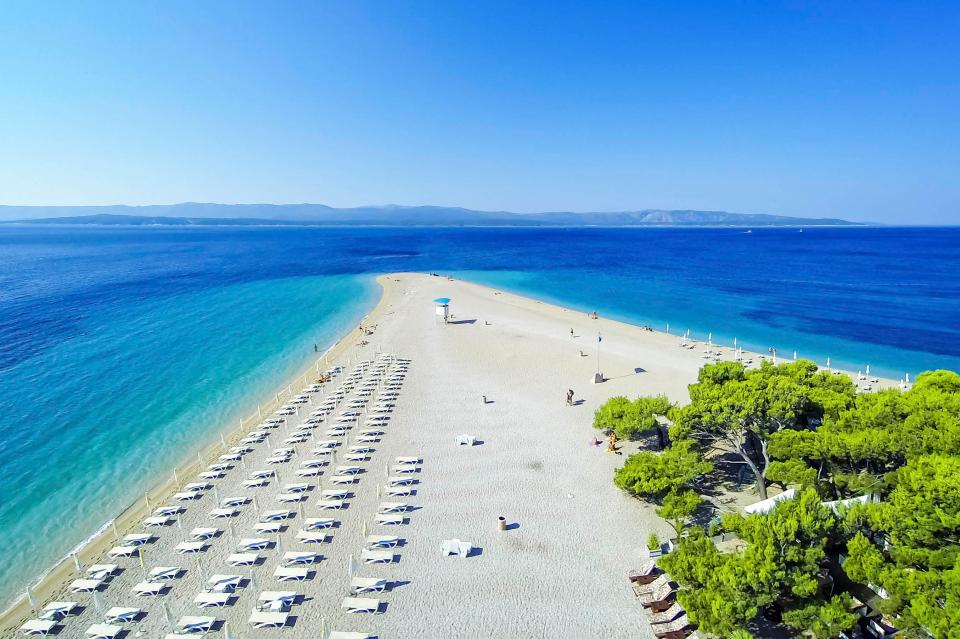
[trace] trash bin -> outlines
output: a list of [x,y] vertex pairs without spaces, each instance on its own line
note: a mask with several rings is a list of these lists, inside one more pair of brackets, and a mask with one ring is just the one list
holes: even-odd
[[506,531],[507,529],[507,522],[505,518],[506,517],[501,516],[499,517],[498,518],[498,529],[501,531]]

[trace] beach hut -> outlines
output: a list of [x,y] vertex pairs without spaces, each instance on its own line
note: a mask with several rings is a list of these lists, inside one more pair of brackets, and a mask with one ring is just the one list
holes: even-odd
[[438,318],[442,318],[445,324],[449,322],[450,314],[449,310],[450,298],[441,297],[433,300],[436,305],[436,315]]

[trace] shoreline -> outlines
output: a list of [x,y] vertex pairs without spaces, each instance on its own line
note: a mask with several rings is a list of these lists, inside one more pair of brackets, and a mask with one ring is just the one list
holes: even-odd
[[[53,593],[64,587],[74,576],[74,555],[85,565],[93,558],[101,556],[115,543],[116,539],[126,534],[156,506],[177,491],[174,474],[181,475],[181,480],[197,472],[214,457],[222,452],[224,442],[229,446],[242,437],[242,431],[263,420],[259,413],[267,416],[283,403],[283,399],[297,392],[288,390],[322,366],[328,366],[352,347],[354,338],[364,336],[356,327],[330,345],[318,358],[303,368],[275,393],[259,404],[259,410],[231,426],[226,423],[216,429],[184,454],[183,459],[166,471],[166,478],[158,477],[144,495],[131,503],[113,517],[108,519],[97,529],[41,574],[29,581],[27,587],[38,601],[44,601]],[[0,614],[0,634],[15,632],[32,613],[26,593],[22,592],[9,601],[3,602],[4,608]],[[361,318],[360,324],[377,323],[385,308],[387,296],[378,276],[375,280],[380,289],[379,299],[373,308]]]
[[[177,490],[173,476],[174,468],[169,468],[166,479],[160,478],[143,498],[139,498],[114,517],[32,583],[31,588],[37,601],[43,602],[62,589],[74,576],[73,553],[86,565],[105,554],[118,538],[129,532],[153,509]],[[569,317],[571,322],[582,323],[590,318],[588,313],[492,287],[446,276],[433,277],[422,273],[392,273],[375,276],[375,280],[380,288],[380,296],[375,306],[360,322],[377,324],[376,340],[387,311],[393,301],[393,293],[404,285],[395,286],[391,280],[429,284],[450,282],[450,286],[462,287],[479,297],[495,299],[497,303],[507,305],[503,310],[515,310],[547,316]],[[649,340],[659,349],[674,350],[666,355],[670,365],[685,364],[683,373],[670,367],[666,375],[671,380],[670,395],[679,393],[690,379],[688,371],[697,369],[708,361],[699,358],[699,348],[689,352],[676,344],[681,337],[658,330],[644,330],[640,326],[619,320],[602,318],[588,322],[600,326],[616,340],[617,334],[630,335],[635,341],[645,343]],[[184,462],[174,467],[181,476],[181,482],[223,451],[224,443],[228,446],[240,439],[245,429],[263,420],[255,413],[232,426],[226,424],[209,435],[215,440],[218,433],[223,442],[200,442],[184,455]],[[307,380],[313,371],[328,367],[357,347],[356,338],[366,337],[355,327],[335,342],[321,355],[290,380],[288,384],[261,406],[263,416],[270,414],[286,398],[298,391],[292,386]],[[11,633],[31,615],[31,607],[25,595],[21,594],[0,615],[0,633]],[[600,395],[613,395],[617,384],[599,386]],[[744,356],[753,358],[755,363],[765,356],[743,350]],[[723,350],[725,359],[732,359],[733,348],[714,346]],[[882,379],[878,387],[897,386],[897,381]],[[847,375],[855,378],[855,372],[843,371]],[[698,348],[706,343],[697,341]],[[555,325],[557,317],[550,317]]]

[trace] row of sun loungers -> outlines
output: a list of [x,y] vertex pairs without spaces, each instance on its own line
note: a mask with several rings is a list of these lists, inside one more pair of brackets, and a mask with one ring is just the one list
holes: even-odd
[[638,600],[648,614],[648,619],[656,639],[684,639],[695,635],[695,630],[682,607],[675,601],[676,585],[670,580],[668,575],[658,568],[655,561],[651,559],[639,568],[628,575],[631,585]]
[[[144,562],[144,550],[158,539],[153,530],[180,529],[180,517],[191,503],[213,492],[219,505],[208,512],[211,520],[231,522],[253,504],[260,520],[253,526],[253,536],[240,538],[225,562],[228,571],[210,576],[205,589],[187,599],[200,610],[233,605],[252,579],[228,572],[233,566],[256,567],[262,550],[282,552],[273,576],[280,582],[305,581],[310,575],[309,565],[324,558],[312,550],[286,550],[279,547],[279,535],[287,520],[297,518],[297,510],[259,510],[256,497],[232,496],[220,499],[216,483],[228,475],[259,443],[270,442],[271,432],[284,424],[323,387],[318,384],[309,387],[250,433],[198,474],[198,481],[187,483],[173,497],[173,504],[161,506],[141,522],[146,532],[128,534],[107,554],[112,558]],[[382,356],[375,366],[364,362],[298,426],[263,461],[270,466],[283,467],[296,456],[296,446],[307,442],[322,422],[329,419],[328,439],[315,442],[311,457],[303,461],[295,474],[302,479],[322,476],[343,438],[360,423],[360,412],[379,387],[373,414],[358,431],[342,457],[351,464],[340,465],[326,481],[330,485],[352,486],[364,470],[359,464],[369,460],[375,443],[386,434],[386,427],[408,365],[404,361]],[[304,504],[309,502],[310,484],[299,480],[284,485],[276,501],[297,506],[302,526],[292,539],[307,546],[331,542],[331,535],[323,532],[334,527],[337,521],[329,517],[304,517]],[[279,628],[288,624],[291,607],[304,599],[293,591],[261,591],[248,622],[255,628]],[[20,628],[24,634],[51,634],[66,619],[86,607],[77,602],[51,602]],[[132,596],[149,598],[166,595],[187,570],[174,566],[155,566],[144,572],[144,579],[131,588]],[[125,631],[121,624],[136,623],[149,613],[142,608],[113,606],[101,615],[106,623],[95,623],[86,630],[86,637],[115,638]],[[380,601],[353,595],[385,591],[389,583],[381,578],[354,578],[349,593],[342,606],[346,612],[382,612]],[[115,563],[91,566],[67,587],[70,593],[94,593],[106,588],[120,567]],[[174,549],[185,556],[204,553],[225,534],[223,527],[197,526]],[[383,563],[403,541],[394,535],[369,535],[362,550],[365,563]],[[408,495],[416,481],[408,475],[410,465],[419,463],[419,458],[399,457],[384,490],[396,490],[398,495]],[[218,621],[213,616],[180,616],[167,639],[209,632]],[[332,488],[320,492],[320,499],[310,505],[321,510],[341,508],[352,493],[347,489]],[[404,523],[405,504],[384,502],[374,522],[386,526]],[[279,477],[274,468],[253,471],[241,486],[254,491]],[[370,369],[375,377],[363,383],[338,417],[332,413]],[[329,639],[363,639],[370,634],[333,631]],[[331,376],[343,370],[338,368],[327,372]],[[230,538],[236,533],[230,522]]]

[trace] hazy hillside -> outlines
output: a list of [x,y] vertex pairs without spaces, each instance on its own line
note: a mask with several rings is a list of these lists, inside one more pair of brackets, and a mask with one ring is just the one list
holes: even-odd
[[501,211],[479,211],[455,207],[423,206],[408,207],[389,205],[339,209],[317,204],[270,205],[266,204],[247,204],[237,205],[194,203],[142,206],[31,207],[17,206],[0,206],[0,221],[39,224],[152,225],[263,225],[267,224],[300,225],[413,226],[655,226],[759,226],[782,225],[850,225],[855,223],[839,219],[821,218],[817,219],[759,214],[742,214],[719,211],[669,210],[648,210],[617,212],[551,212],[524,214]]

